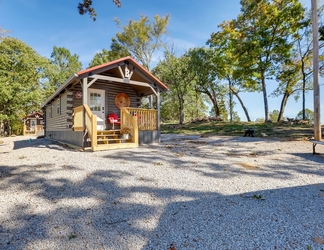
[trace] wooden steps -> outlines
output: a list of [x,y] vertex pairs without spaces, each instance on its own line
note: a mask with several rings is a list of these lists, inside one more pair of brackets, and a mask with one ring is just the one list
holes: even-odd
[[106,144],[119,143],[123,143],[129,141],[121,138],[120,137],[120,130],[98,130],[97,133],[97,144],[99,145]]

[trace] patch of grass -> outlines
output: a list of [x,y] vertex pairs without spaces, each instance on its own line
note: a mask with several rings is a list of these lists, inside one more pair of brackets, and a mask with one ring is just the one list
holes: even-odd
[[69,240],[76,238],[77,236],[73,234],[71,234],[68,236]]
[[211,122],[190,123],[186,123],[182,125],[174,124],[161,124],[161,133],[184,134],[211,135],[228,136],[243,136],[246,129],[251,128],[255,130],[255,136],[259,137],[261,133],[265,133],[270,137],[276,137],[283,138],[298,139],[308,137],[312,137],[314,133],[314,129],[313,125],[303,124],[295,124],[271,123],[242,122],[233,122],[233,123],[210,121]]

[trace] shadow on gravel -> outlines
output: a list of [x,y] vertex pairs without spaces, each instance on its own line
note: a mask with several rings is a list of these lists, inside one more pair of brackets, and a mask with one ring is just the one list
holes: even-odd
[[174,202],[169,204],[159,219],[159,224],[152,233],[152,237],[142,249],[167,249],[171,245],[178,249],[305,249],[309,247],[313,249],[320,249],[321,245],[311,240],[316,237],[323,237],[324,189],[324,183],[315,185],[269,190],[263,190],[253,193],[245,193],[238,195],[222,196],[215,194],[203,194],[192,201],[186,202]]
[[[120,179],[132,177],[129,173],[122,171],[99,171],[93,173],[83,180],[76,183],[64,178],[50,178],[53,172],[49,169],[39,173],[37,166],[21,171],[26,166],[18,166],[14,169],[4,166],[1,169],[1,191],[7,193],[18,184],[20,192],[26,193],[24,197],[12,194],[16,200],[9,209],[1,210],[0,249],[38,249],[42,248],[65,249],[168,249],[172,243],[177,249],[304,249],[308,246],[319,249],[317,243],[313,242],[312,238],[323,236],[324,214],[324,184],[268,190],[226,196],[211,192],[197,192],[168,188],[148,187],[139,182],[130,187],[123,187],[117,184]],[[128,198],[138,196],[137,202],[127,202]],[[68,166],[73,171],[78,171],[78,167]],[[20,168],[21,174],[15,174]]]
[[59,143],[43,138],[35,139],[37,138],[29,138],[25,140],[20,140],[14,141],[14,145],[13,149],[15,150],[23,148],[48,148],[58,150],[69,150],[70,148],[64,146],[66,145]]

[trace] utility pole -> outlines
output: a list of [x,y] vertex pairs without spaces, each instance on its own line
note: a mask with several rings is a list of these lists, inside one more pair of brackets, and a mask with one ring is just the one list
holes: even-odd
[[313,40],[313,82],[314,88],[313,86],[314,92],[314,139],[317,140],[321,140],[322,136],[321,132],[320,111],[320,97],[319,76],[319,55],[318,34],[318,28],[317,7],[317,0],[311,0],[312,6],[312,18]]

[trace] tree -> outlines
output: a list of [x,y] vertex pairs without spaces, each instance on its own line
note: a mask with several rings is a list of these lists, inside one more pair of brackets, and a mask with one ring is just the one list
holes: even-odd
[[[123,30],[121,33],[117,33],[115,42],[116,46],[119,45],[130,52],[131,56],[141,63],[145,68],[149,70],[152,57],[153,53],[158,49],[166,45],[162,41],[162,36],[167,34],[167,29],[166,31],[170,15],[165,15],[167,16],[160,18],[157,14],[154,18],[155,22],[151,22],[148,17],[142,15],[139,21],[130,20],[126,26],[119,26]],[[115,19],[116,24],[120,25],[120,21],[117,19]]]
[[279,115],[279,111],[277,110],[273,110],[273,111],[269,113],[270,119],[272,122],[277,122],[278,120]]
[[43,86],[41,81],[45,76],[45,71],[49,64],[48,59],[39,55],[39,54],[30,47],[18,39],[9,37],[5,37],[0,43],[0,123],[3,122],[5,126],[5,134],[10,136],[12,123],[16,122],[28,113],[32,111],[40,109],[40,105],[44,100]]
[[187,55],[190,60],[190,69],[195,75],[195,83],[197,91],[204,94],[208,96],[213,105],[214,114],[219,117],[220,117],[222,110],[224,113],[224,106],[221,110],[220,103],[224,96],[224,89],[221,85],[217,78],[216,71],[217,73],[217,66],[213,63],[213,59],[214,51],[210,49],[208,49],[201,47],[203,48],[195,48],[188,51]]
[[79,60],[79,56],[75,54],[72,55],[70,51],[67,49],[63,47],[58,47],[54,46],[50,61],[51,61],[52,67],[49,68],[47,72],[49,81],[48,91],[48,95],[52,93],[74,73],[75,73],[82,69],[82,64]]
[[309,122],[313,124],[314,122],[314,112],[309,109],[306,108],[305,111],[305,119],[303,119],[303,110],[302,110],[297,114],[296,119],[308,120]]
[[[281,96],[282,95],[281,105],[280,106],[280,110],[277,117],[277,121],[279,121],[283,120],[283,116],[288,99],[291,95],[301,90],[300,84],[297,83],[300,81],[301,77],[299,73],[299,65],[295,63],[291,63],[286,65],[282,65],[282,70],[277,77],[277,81],[279,82],[279,86],[275,89],[271,95],[277,97]],[[270,113],[270,118],[273,122],[273,118],[272,120],[271,115]],[[298,96],[295,97],[298,98]]]
[[195,73],[190,70],[189,66],[190,58],[187,56],[183,56],[178,58],[173,54],[170,51],[165,52],[165,57],[164,61],[159,62],[157,66],[153,69],[153,73],[159,77],[163,82],[167,84],[170,89],[170,92],[174,93],[177,101],[178,108],[179,124],[183,124],[184,120],[185,97],[186,97],[195,77]]
[[[96,12],[94,8],[92,8],[92,0],[83,0],[83,2],[79,3],[78,6],[78,10],[80,15],[84,15],[84,14],[88,13],[91,19],[92,17],[93,21],[96,21],[96,16],[97,16]],[[113,2],[119,7],[117,8],[121,7],[121,1],[119,0],[113,0]]]
[[213,59],[215,66],[215,70],[217,73],[219,79],[222,79],[228,82],[229,95],[229,99],[230,121],[232,121],[234,112],[233,110],[234,106],[233,95],[237,98],[245,114],[247,121],[251,121],[248,111],[244,104],[242,99],[239,94],[242,90],[247,91],[255,91],[259,90],[257,85],[248,85],[238,70],[239,66],[239,59],[235,53],[235,42],[237,39],[236,35],[233,31],[233,22],[231,21],[229,22],[224,22],[218,26],[222,29],[216,33],[212,33],[210,38],[207,43],[213,50]]
[[273,77],[276,72],[276,66],[289,58],[292,47],[291,40],[294,33],[299,29],[304,13],[304,9],[298,0],[280,0],[276,1],[264,0],[254,1],[256,0],[241,0],[241,12],[236,20],[232,21],[235,28],[234,32],[237,34],[238,38],[236,42],[236,49],[235,53],[239,55],[242,74],[248,77],[250,84],[260,84],[262,89],[263,95],[265,116],[265,120],[269,120],[268,99],[266,80]]
[[103,51],[101,52],[96,53],[94,57],[89,64],[89,67],[92,67],[103,64],[104,63],[112,61],[123,57],[130,56],[130,53],[126,47],[124,47],[117,43],[116,39],[114,37],[112,40],[112,43],[110,47],[111,50],[109,51],[105,49],[101,50]]

